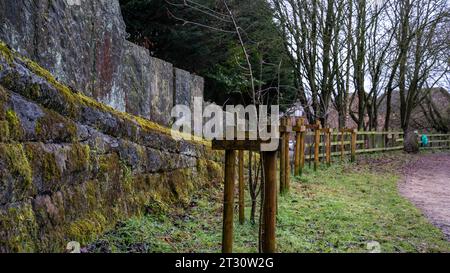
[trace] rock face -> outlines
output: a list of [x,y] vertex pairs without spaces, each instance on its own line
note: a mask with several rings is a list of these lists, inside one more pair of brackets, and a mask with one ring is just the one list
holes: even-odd
[[[221,154],[210,150],[207,142],[175,141],[170,134],[170,130],[157,124],[130,114],[119,112],[61,84],[47,71],[32,61],[22,57],[8,49],[5,44],[0,42],[0,252],[61,252],[69,241],[89,242],[94,236],[111,228],[119,221],[131,216],[172,205],[186,205],[190,203],[191,195],[194,191],[219,183],[222,179]],[[164,64],[148,59],[150,66],[144,66],[147,70]],[[153,82],[164,85],[166,80],[162,75]],[[156,105],[152,100],[155,96],[149,96],[148,105]]]
[[170,110],[174,102],[173,97],[190,97],[184,101],[191,102],[191,94],[203,95],[203,79],[186,73],[174,83],[174,72],[171,64],[151,57],[148,50],[126,41],[127,35],[118,0],[98,0],[94,1],[84,0],[1,0],[0,5],[0,38],[21,54],[35,61],[48,70],[60,81],[87,95],[120,111],[125,111],[166,125],[170,124]]

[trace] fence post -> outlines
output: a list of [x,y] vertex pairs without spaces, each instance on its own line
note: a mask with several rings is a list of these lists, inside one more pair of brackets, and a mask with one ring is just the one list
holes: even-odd
[[[285,130],[281,130],[281,139],[280,137],[281,142],[280,165],[280,177],[279,181],[280,191],[281,194],[284,194],[285,190],[285,176],[286,172],[285,167],[286,167],[285,160],[286,159],[285,154],[285,148],[286,140],[285,142],[286,134]],[[283,127],[285,128],[287,124],[287,120],[284,116],[280,121],[282,129]]]
[[224,204],[223,215],[223,226],[222,249],[222,253],[231,253],[233,245],[233,222],[234,200],[234,191],[235,169],[236,151],[232,150],[225,150],[225,172],[224,195]]
[[351,162],[355,162],[356,158],[356,151],[357,135],[357,129],[356,129],[352,131],[351,136]]
[[331,135],[332,129],[328,128],[326,131],[326,161],[328,166],[332,165],[331,164]]
[[288,117],[286,122],[285,147],[285,152],[284,157],[285,155],[285,162],[284,160],[285,166],[285,177],[284,175],[285,183],[285,191],[288,192],[289,192],[290,188],[290,172],[291,174],[290,168],[291,170],[290,161],[290,145],[289,147],[290,139],[290,129],[287,128],[291,126],[291,119],[289,118]]
[[244,174],[244,152],[243,150],[239,150],[238,154],[239,160],[238,174],[239,180],[239,220],[240,224],[244,224],[245,220],[245,195]]
[[338,147],[337,143],[338,145],[338,133],[334,133],[334,131],[333,129],[332,136],[332,142],[335,144],[330,147],[332,147],[334,146],[334,150],[333,147],[332,150],[332,152],[336,152],[338,151],[337,147]]
[[304,151],[302,151],[302,133],[303,119],[299,117],[296,121],[296,135],[295,154],[295,162],[294,175],[298,175],[297,176],[301,175],[302,170],[301,167],[302,153],[303,155]]
[[[306,129],[307,128],[303,127],[301,132],[300,135],[300,152],[301,150],[300,157],[300,176],[302,173],[304,168],[306,155],[305,154],[305,143],[306,133]],[[304,122],[303,123],[304,125]]]
[[264,192],[263,221],[264,233],[263,231],[262,249],[263,253],[272,253],[276,252],[276,238],[275,240],[276,222],[277,193],[276,184],[276,171],[277,151],[271,152],[262,152],[264,167],[263,165],[265,175]]
[[344,143],[345,135],[343,129],[341,129],[341,143],[340,147],[341,155],[341,161],[345,160],[344,159]]
[[314,171],[317,171],[318,169],[319,163],[319,159],[320,137],[321,125],[320,120],[318,120],[316,121],[315,134],[314,159]]

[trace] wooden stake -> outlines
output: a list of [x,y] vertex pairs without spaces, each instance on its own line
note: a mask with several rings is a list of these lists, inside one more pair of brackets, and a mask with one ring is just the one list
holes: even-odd
[[276,252],[276,239],[275,235],[276,227],[276,213],[277,201],[276,172],[277,152],[264,152],[262,153],[264,165],[264,176],[265,180],[264,189],[263,223],[264,227],[262,249],[264,253],[272,253]]
[[[280,185],[280,194],[284,194],[286,190],[285,180],[286,170],[286,164],[285,162],[286,158],[285,154],[286,150],[285,146],[286,144],[285,138],[286,140],[286,134],[285,130],[280,132],[281,136],[281,141],[280,168],[280,177],[279,181]],[[281,125],[282,127],[286,127],[287,123],[287,118],[283,117],[281,120]]]
[[244,224],[245,220],[245,195],[244,174],[244,152],[245,151],[241,150],[238,152],[239,164],[238,168],[239,186],[239,220],[240,224]]
[[320,126],[320,122],[318,119],[316,122],[317,127],[315,129],[315,134],[314,159],[314,171],[316,171],[318,170],[319,162],[319,154],[320,136],[320,130],[321,130]]
[[338,134],[332,133],[332,142],[335,144],[331,146],[333,147],[334,145],[334,150],[332,147],[332,152],[338,152]]
[[331,164],[331,129],[327,129],[329,130],[326,130],[326,161],[328,166],[332,165]]
[[232,253],[233,241],[233,222],[234,200],[235,162],[236,156],[236,151],[232,150],[225,150],[225,177],[224,192],[223,225],[222,250],[222,253]]
[[[300,171],[299,175],[302,175],[302,172],[304,168],[305,162],[305,144],[306,130],[300,132]],[[304,122],[305,121],[301,122],[304,123]]]
[[[299,175],[300,171],[300,131],[296,131],[296,137],[294,155],[294,175]],[[297,119],[296,120],[296,126],[301,127],[301,119],[299,118]]]
[[[284,152],[285,160],[285,183],[284,181],[285,187],[285,191],[288,192],[289,192],[290,186],[290,168],[291,170],[290,161],[290,145],[289,147],[290,139],[290,133],[288,132],[286,132],[285,139],[285,154]],[[291,126],[291,121],[289,117],[286,122],[286,126]]]
[[345,136],[345,132],[343,131],[341,131],[341,161],[345,160],[344,159],[344,153],[345,145],[344,147]]
[[299,117],[296,121],[296,125],[300,130],[296,130],[296,136],[295,155],[295,162],[294,175],[298,175],[297,176],[301,175],[302,169],[301,165],[303,151],[302,150],[302,133],[303,119]]
[[355,129],[351,134],[351,162],[355,162],[356,158],[356,154],[357,132]]

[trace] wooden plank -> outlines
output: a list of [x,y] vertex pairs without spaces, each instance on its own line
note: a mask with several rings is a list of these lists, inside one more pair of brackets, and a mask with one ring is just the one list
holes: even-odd
[[357,134],[360,135],[386,135],[390,134],[401,135],[405,134],[402,132],[398,132],[382,131],[358,131]]
[[238,179],[239,191],[239,220],[240,224],[244,224],[245,220],[245,194],[244,173],[244,151],[240,150],[238,153],[239,162],[238,169],[238,175],[239,181]]
[[[395,146],[397,147],[382,148],[366,149],[362,149],[356,150],[356,154],[359,154],[377,152],[388,151],[401,150],[405,147],[402,146]],[[331,153],[332,158],[333,157],[340,156],[341,154],[340,150],[339,152],[335,152]],[[314,158],[314,156],[310,156],[308,155],[304,158],[307,160],[313,160]],[[351,151],[344,151],[344,155],[351,155]],[[318,156],[321,158],[324,156],[320,155]]]
[[450,142],[450,140],[429,140],[429,143],[445,143]]
[[[286,144],[285,138],[286,140],[286,132],[281,132],[281,142],[280,165],[280,177],[279,181],[280,190],[280,194],[284,194],[286,190],[285,180],[286,170],[286,164],[285,162],[286,158],[285,154],[286,150],[285,148]],[[287,124],[287,118],[282,118],[281,121],[281,126],[286,126]]]
[[318,128],[320,128],[320,124],[316,124],[318,123],[314,124],[309,124],[304,126],[308,129],[314,130]]
[[289,133],[293,131],[293,130],[292,126],[286,125],[281,125],[279,128],[279,132],[282,133]]
[[328,129],[326,133],[325,132],[326,136],[326,161],[328,166],[332,165],[331,164],[331,132],[329,128]]
[[[302,142],[301,134],[302,136],[302,131],[296,131],[296,138],[294,156],[295,154],[294,167],[294,175],[301,175],[301,154],[305,152],[300,149],[302,149],[301,140]],[[296,122],[296,127],[304,127],[303,124],[303,119],[297,119]]]
[[450,137],[450,134],[425,134],[429,137]]
[[233,223],[234,201],[234,194],[235,172],[235,167],[236,151],[232,150],[226,150],[225,155],[225,181],[224,185],[223,218],[223,223],[222,246],[222,253],[232,253],[233,245]]
[[352,141],[351,148],[351,161],[354,162],[355,162],[356,158],[356,145],[357,135],[356,131],[353,131],[351,135],[351,143]]
[[[285,143],[285,147],[284,145],[285,151],[284,155],[285,157],[285,161],[284,161],[286,166],[285,167],[285,188],[286,192],[289,192],[290,188],[290,159],[289,152],[290,154],[289,148],[290,136],[290,132],[286,131],[285,140],[284,138]],[[287,119],[287,127],[290,127],[291,125],[291,119]]]
[[270,143],[270,141],[254,140],[212,140],[212,149],[215,150],[236,150],[261,151],[261,144],[266,143]]
[[357,129],[343,128],[342,128],[338,130],[341,132],[348,133],[358,132],[357,131]]
[[265,175],[264,192],[263,217],[263,225],[264,233],[263,231],[262,249],[263,253],[276,253],[276,217],[277,199],[276,174],[277,156],[277,152],[262,152],[264,166],[263,166]]
[[[331,146],[337,146],[343,144],[340,142],[331,142]],[[344,145],[350,145],[351,143],[351,141],[344,141]],[[359,144],[364,144],[364,140],[360,140],[355,143]],[[306,144],[306,147],[312,146],[315,144],[311,143],[313,144],[309,143],[311,144]],[[319,146],[322,147],[325,145],[322,143],[320,143]]]
[[449,149],[449,147],[447,146],[438,146],[436,147],[420,147],[420,149],[432,149],[430,150],[439,149]]
[[305,132],[307,130],[306,126],[302,125],[295,125],[297,126],[293,126],[292,129],[293,132]]
[[301,175],[304,167],[305,161],[305,139],[306,135],[305,132],[301,132],[300,135],[300,152],[301,150],[300,157],[300,174],[298,175]]
[[314,142],[315,146],[314,153],[314,170],[317,171],[319,166],[319,157],[320,133],[321,129],[320,126],[320,122],[318,119],[316,122],[315,135]]
[[404,148],[403,146],[398,146],[394,147],[380,148],[364,149],[361,149],[356,151],[357,154],[366,153],[378,152],[385,151],[400,150]]

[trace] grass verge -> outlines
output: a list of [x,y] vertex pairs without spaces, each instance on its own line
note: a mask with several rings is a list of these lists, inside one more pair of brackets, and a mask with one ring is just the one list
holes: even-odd
[[[397,185],[401,178],[398,171],[402,164],[411,159],[399,152],[387,154],[361,157],[358,164],[338,163],[329,168],[323,167],[317,172],[307,169],[302,177],[295,177],[291,184],[291,191],[289,195],[279,197],[279,204],[277,224],[277,243],[279,252],[367,252],[367,242],[374,241],[380,243],[382,252],[450,252],[450,243],[446,241],[441,231],[430,224],[418,209],[398,194]],[[213,188],[194,198],[189,208],[177,208],[172,211],[156,213],[139,218],[133,218],[121,224],[114,230],[104,235],[89,247],[88,251],[99,252],[220,252],[222,221],[221,189]],[[258,248],[258,226],[248,222],[241,226],[236,220],[234,234],[234,252],[256,252]],[[247,217],[251,208],[247,207],[246,211]]]

